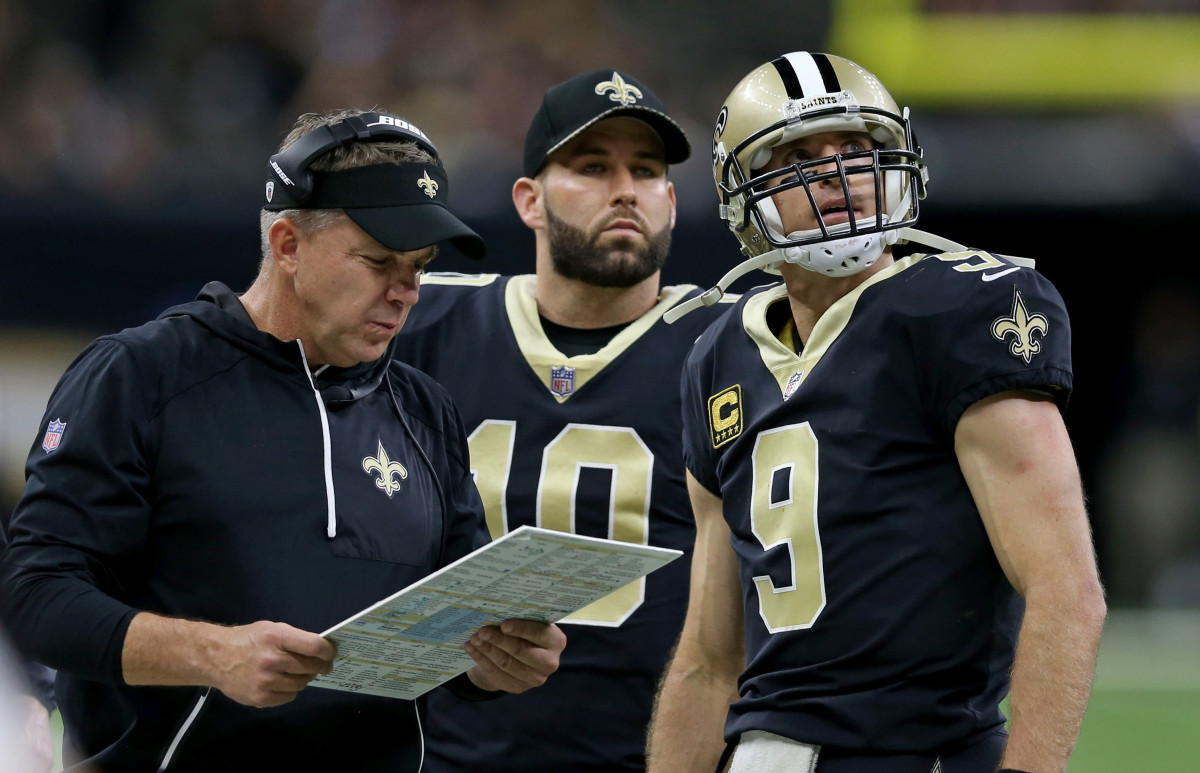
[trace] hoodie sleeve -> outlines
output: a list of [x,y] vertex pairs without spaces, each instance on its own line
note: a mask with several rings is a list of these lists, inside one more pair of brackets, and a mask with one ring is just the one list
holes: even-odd
[[117,599],[129,593],[122,578],[142,557],[150,515],[147,500],[150,476],[145,440],[148,418],[139,375],[129,349],[113,338],[96,340],[69,367],[53,393],[26,465],[26,487],[9,524],[9,543],[0,560],[0,611],[19,649],[36,661],[95,680],[121,682],[121,654],[127,626],[137,610]]
[[444,410],[444,434],[449,472],[445,485],[447,500],[447,537],[441,565],[444,566],[490,542],[484,514],[484,508],[471,471],[468,441],[461,417],[455,406],[447,397]]

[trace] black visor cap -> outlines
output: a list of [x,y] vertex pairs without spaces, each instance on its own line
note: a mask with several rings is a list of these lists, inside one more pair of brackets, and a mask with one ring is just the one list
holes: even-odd
[[305,208],[324,209],[342,209],[360,228],[385,247],[399,251],[413,251],[447,241],[468,258],[481,259],[486,251],[483,239],[447,208],[448,180],[444,171],[439,165],[420,163],[387,163],[333,172],[316,172],[314,193]]

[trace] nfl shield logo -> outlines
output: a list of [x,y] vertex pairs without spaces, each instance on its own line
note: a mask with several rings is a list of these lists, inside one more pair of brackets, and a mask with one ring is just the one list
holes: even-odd
[[803,372],[798,371],[791,375],[784,389],[783,398],[786,401],[794,394],[803,379]]
[[64,431],[66,427],[66,423],[56,419],[50,422],[42,443],[42,447],[46,452],[50,452],[56,449],[59,445]]
[[273,197],[274,185],[274,181],[267,181],[266,186],[265,193],[267,202],[271,204]]
[[573,392],[575,381],[575,368],[567,366],[562,366],[558,367],[552,367],[550,387],[551,392],[558,397],[565,397]]

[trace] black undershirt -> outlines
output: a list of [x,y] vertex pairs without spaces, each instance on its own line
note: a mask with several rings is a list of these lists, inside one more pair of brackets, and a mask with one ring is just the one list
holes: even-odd
[[803,347],[800,341],[791,310],[790,303],[785,300],[772,303],[767,309],[766,316],[768,327],[781,342],[798,354],[802,351]]
[[611,340],[631,323],[623,323],[618,325],[600,328],[577,328],[565,326],[549,321],[543,316],[539,315],[542,327],[551,344],[560,352],[570,357],[595,353],[608,344]]

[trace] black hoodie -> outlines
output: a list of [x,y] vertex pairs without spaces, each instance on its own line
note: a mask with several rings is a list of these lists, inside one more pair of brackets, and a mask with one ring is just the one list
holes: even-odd
[[[220,283],[210,283],[195,302],[168,309],[154,322],[95,340],[68,368],[52,395],[27,464],[27,488],[13,515],[0,573],[0,605],[15,640],[29,656],[59,670],[58,695],[71,753],[101,770],[188,770],[314,769],[416,771],[422,750],[415,703],[309,687],[285,707],[255,709],[238,705],[213,689],[127,686],[122,679],[121,654],[128,623],[138,611],[236,625],[269,619],[318,633],[466,554],[487,540],[481,503],[471,477],[464,429],[448,394],[429,377],[386,356],[351,368],[324,368],[311,378],[300,346],[257,330],[235,295]],[[386,482],[379,471],[383,453],[395,464]]]

